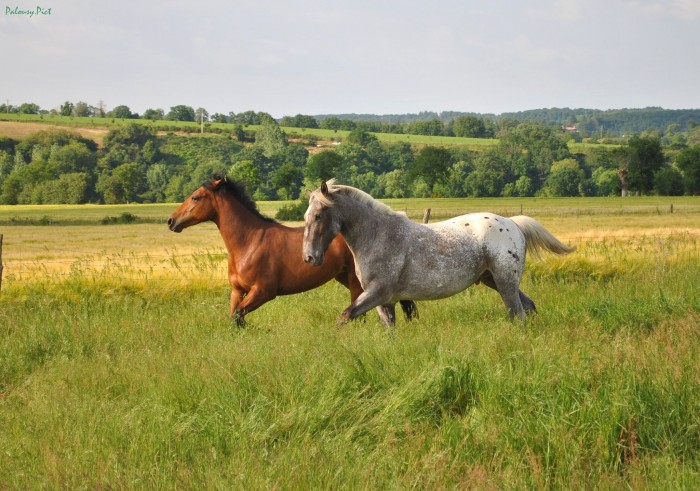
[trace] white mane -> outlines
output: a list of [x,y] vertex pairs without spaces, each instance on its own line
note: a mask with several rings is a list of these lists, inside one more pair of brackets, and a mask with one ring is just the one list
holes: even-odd
[[[337,193],[342,194],[352,199],[368,206],[379,213],[388,214],[394,213],[394,211],[387,205],[376,200],[367,193],[359,189],[344,185],[335,185],[335,179],[329,179],[326,183],[330,195]],[[327,206],[332,206],[333,202],[318,191],[315,194],[316,198],[323,204]]]

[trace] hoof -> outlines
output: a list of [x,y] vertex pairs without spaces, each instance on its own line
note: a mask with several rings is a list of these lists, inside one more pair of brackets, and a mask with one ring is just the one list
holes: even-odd
[[337,323],[338,327],[341,327],[348,323],[351,319],[350,314],[351,312],[349,308],[344,311],[343,312],[338,319]]
[[237,327],[242,328],[246,326],[245,316],[238,311],[236,311],[231,318],[231,320],[236,326]]

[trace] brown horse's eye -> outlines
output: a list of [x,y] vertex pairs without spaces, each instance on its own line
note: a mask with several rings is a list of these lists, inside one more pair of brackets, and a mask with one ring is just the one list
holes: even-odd
[[200,197],[196,196],[192,196],[192,201],[196,201],[195,202],[200,200]]

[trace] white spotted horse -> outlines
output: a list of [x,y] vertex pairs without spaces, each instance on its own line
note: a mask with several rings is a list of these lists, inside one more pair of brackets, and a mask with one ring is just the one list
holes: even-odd
[[[534,302],[519,289],[527,252],[538,255],[541,250],[557,254],[567,254],[575,250],[563,244],[534,219],[524,216],[506,218],[490,213],[474,213],[431,224],[416,223],[360,190],[348,186],[336,185],[332,179],[310,194],[310,203],[305,215],[305,227],[303,243],[303,259],[308,263],[317,266],[323,265],[326,248],[338,234],[342,234],[355,258],[355,269],[363,291],[340,316],[339,323],[344,323],[377,306],[384,306],[392,310],[396,302],[404,299],[429,300],[449,297],[479,282],[498,291],[511,317],[526,318],[526,313],[536,311]],[[392,317],[386,324],[391,325],[396,320]]]

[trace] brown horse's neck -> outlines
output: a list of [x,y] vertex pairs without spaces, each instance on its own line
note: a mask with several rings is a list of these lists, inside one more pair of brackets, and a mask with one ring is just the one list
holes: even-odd
[[264,233],[273,223],[264,220],[257,216],[243,205],[236,198],[225,195],[216,195],[217,212],[213,220],[218,228],[231,257],[235,257],[236,253],[253,245],[260,241]]

